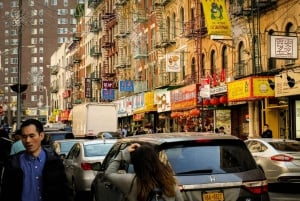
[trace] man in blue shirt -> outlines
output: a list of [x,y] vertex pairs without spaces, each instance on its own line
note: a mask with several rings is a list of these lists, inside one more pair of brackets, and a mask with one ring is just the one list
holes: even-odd
[[55,154],[53,150],[44,148],[41,145],[45,135],[43,129],[42,123],[34,119],[28,119],[21,126],[22,138],[22,142],[25,148],[25,152],[20,152],[11,156],[5,164],[2,180],[2,184],[0,200],[5,201],[66,201],[70,200],[69,194],[70,190],[68,189],[66,177],[64,170],[64,167],[61,160],[57,154]]

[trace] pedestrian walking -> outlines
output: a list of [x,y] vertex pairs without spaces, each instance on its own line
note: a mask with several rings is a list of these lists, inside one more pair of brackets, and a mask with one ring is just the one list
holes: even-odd
[[68,201],[70,197],[68,196],[70,192],[67,186],[67,182],[63,164],[59,156],[51,149],[43,148],[41,144],[45,136],[42,123],[35,119],[29,119],[21,124],[22,141],[26,150],[10,156],[8,160],[5,162],[4,167],[3,175],[1,179],[2,180],[0,200],[5,201]]
[[[133,143],[119,153],[117,157],[110,164],[107,169],[105,173],[109,180],[122,191],[129,201],[136,201],[138,200],[143,201],[147,200],[149,194],[153,189],[158,188],[162,189],[162,194],[166,201],[182,201],[183,199],[180,192],[178,188],[177,182],[173,176],[173,172],[171,168],[160,161],[157,154],[152,146],[148,144],[143,144]],[[120,171],[119,170],[120,165],[122,160],[132,163],[135,173],[128,173]]]
[[24,151],[25,149],[25,148],[21,139],[21,130],[19,129],[17,130],[16,131],[14,135],[15,141],[12,145],[11,149],[10,154],[11,155],[15,154],[21,151]]

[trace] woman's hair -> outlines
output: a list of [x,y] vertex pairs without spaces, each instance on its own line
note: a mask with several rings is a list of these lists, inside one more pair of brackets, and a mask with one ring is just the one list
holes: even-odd
[[171,197],[175,197],[175,189],[176,181],[173,176],[173,172],[170,166],[166,165],[159,160],[158,153],[155,151],[153,146],[147,143],[142,145],[134,151],[130,153],[131,155],[131,161],[133,165],[136,174],[137,184],[137,189],[138,195],[136,200],[141,201],[147,200],[148,194],[155,188],[161,188],[164,195]]

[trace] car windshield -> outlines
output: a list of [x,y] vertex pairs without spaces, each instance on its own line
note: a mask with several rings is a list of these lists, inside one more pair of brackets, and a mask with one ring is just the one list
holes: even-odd
[[298,151],[299,153],[300,149],[300,142],[290,141],[280,141],[276,142],[269,142],[270,145],[276,149],[280,151]]
[[104,156],[108,153],[109,149],[113,146],[112,145],[111,143],[100,143],[98,144],[86,144],[84,147],[84,153],[85,157]]
[[194,146],[190,146],[176,147],[170,148],[165,150],[168,160],[174,171],[176,175],[187,174],[205,174],[210,173],[214,174],[223,173],[236,173],[245,171],[256,168],[255,162],[251,156],[249,151],[238,144],[231,144],[233,145],[225,144],[212,144],[214,145]]
[[69,152],[69,151],[71,148],[76,142],[77,141],[63,141],[65,142],[61,142],[60,145],[60,152],[65,153]]

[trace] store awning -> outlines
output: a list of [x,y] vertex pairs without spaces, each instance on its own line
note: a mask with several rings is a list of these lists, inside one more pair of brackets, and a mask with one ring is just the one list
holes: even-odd
[[156,112],[157,110],[157,106],[155,105],[147,105],[147,106],[134,110],[134,112],[132,113],[137,114],[141,113]]

